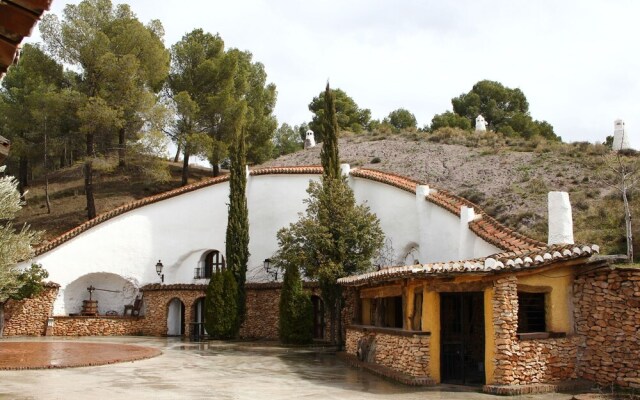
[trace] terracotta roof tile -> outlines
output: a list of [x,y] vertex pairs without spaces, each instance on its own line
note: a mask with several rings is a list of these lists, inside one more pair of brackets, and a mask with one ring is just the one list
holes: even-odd
[[[520,234],[504,226],[486,214],[480,207],[469,201],[445,190],[435,189],[425,199],[441,207],[458,216],[460,215],[460,207],[464,205],[473,208],[477,216],[475,220],[469,223],[470,229],[484,240],[505,251],[529,250],[543,246],[543,243]],[[95,218],[80,225],[35,249],[35,254],[40,255],[57,247],[93,227],[128,211],[223,182],[228,180],[230,176],[226,175],[191,184],[180,188],[129,203],[99,215]],[[390,185],[405,191],[415,194],[417,185],[421,182],[409,178],[372,169],[358,168],[350,170],[351,176],[371,180]],[[322,166],[295,166],[291,167],[270,167],[251,170],[249,175],[256,176],[274,174],[322,174]]]
[[595,245],[587,245],[571,244],[569,245],[557,245],[525,251],[508,252],[495,254],[488,257],[468,260],[400,266],[384,268],[380,270],[358,275],[341,278],[337,281],[344,286],[357,286],[399,279],[455,275],[466,273],[478,273],[491,274],[535,269],[561,261],[565,261],[580,258],[587,258],[599,252],[599,247]]

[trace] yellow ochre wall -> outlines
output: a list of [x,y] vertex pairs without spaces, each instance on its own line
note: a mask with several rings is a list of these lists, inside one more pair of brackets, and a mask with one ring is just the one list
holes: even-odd
[[441,379],[440,370],[440,297],[438,292],[432,291],[425,291],[423,295],[423,304],[422,325],[423,331],[430,332],[430,340],[429,351],[430,357],[429,364],[430,376],[439,384]]
[[574,273],[572,267],[565,267],[547,271],[536,274],[522,277],[518,277],[518,291],[539,291],[543,288],[545,293],[547,293],[545,299],[547,331],[556,332],[573,333],[574,329],[573,324],[573,305],[572,298]]

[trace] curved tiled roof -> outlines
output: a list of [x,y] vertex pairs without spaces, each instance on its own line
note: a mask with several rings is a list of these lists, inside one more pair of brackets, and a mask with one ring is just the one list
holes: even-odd
[[[539,249],[543,248],[545,244],[520,234],[506,227],[487,215],[481,208],[469,201],[444,190],[437,189],[431,191],[425,199],[460,217],[460,206],[473,207],[477,218],[469,224],[470,229],[484,240],[505,251],[518,251]],[[57,247],[93,227],[99,224],[129,211],[151,204],[229,180],[229,175],[209,179],[156,195],[144,198],[121,206],[100,215],[74,228],[54,239],[35,249],[35,254],[40,255]],[[419,181],[398,175],[373,169],[357,168],[350,171],[351,176],[370,180],[390,185],[405,191],[415,194]],[[250,175],[254,176],[280,174],[322,174],[322,166],[295,166],[291,167],[268,167],[251,170]]]
[[482,273],[486,274],[506,272],[515,272],[539,268],[557,262],[589,257],[599,252],[599,247],[595,245],[572,245],[559,245],[549,246],[543,249],[538,249],[527,251],[500,253],[483,258],[461,261],[436,263],[420,264],[405,266],[390,267],[364,274],[340,278],[337,282],[345,286],[355,286],[399,279],[432,276],[448,276],[463,273]]

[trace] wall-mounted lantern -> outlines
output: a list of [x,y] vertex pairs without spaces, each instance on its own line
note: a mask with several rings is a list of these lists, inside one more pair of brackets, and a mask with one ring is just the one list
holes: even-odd
[[268,259],[265,259],[263,263],[264,269],[265,270],[267,274],[271,275],[273,277],[274,281],[277,281],[278,277],[278,269],[276,268],[272,268],[271,265],[271,259],[267,258]]
[[156,265],[155,264],[156,271],[158,275],[161,279],[161,282],[164,283],[164,274],[162,274],[163,266],[163,265],[160,259]]

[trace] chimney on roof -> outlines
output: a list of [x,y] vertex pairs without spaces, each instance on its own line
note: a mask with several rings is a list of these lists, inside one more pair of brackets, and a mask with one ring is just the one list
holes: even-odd
[[568,193],[566,192],[553,191],[548,193],[548,245],[561,244],[574,244],[573,231],[572,211]]

